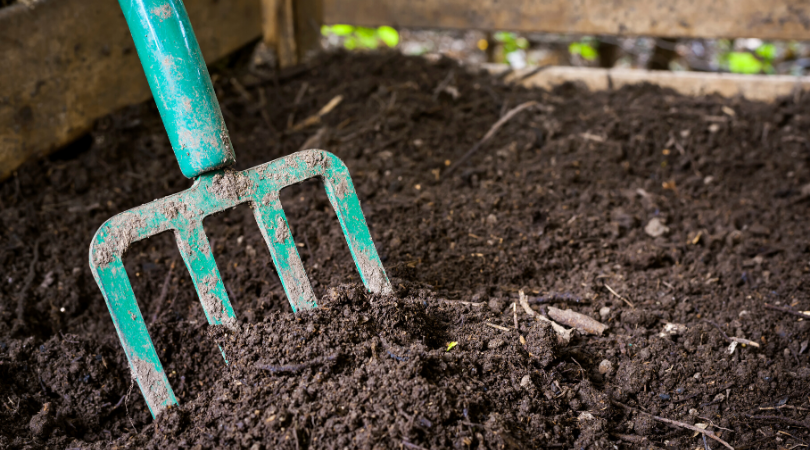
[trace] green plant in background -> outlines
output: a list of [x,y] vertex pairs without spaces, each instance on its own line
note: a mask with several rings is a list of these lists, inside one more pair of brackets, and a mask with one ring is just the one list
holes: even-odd
[[596,48],[596,43],[594,39],[589,37],[583,37],[583,39],[576,42],[572,42],[569,46],[569,53],[572,55],[578,55],[588,61],[592,61],[596,60],[598,56],[598,52]]
[[729,71],[733,73],[746,74],[756,74],[762,72],[763,64],[752,53],[746,52],[729,52],[726,56]]
[[504,56],[519,50],[525,50],[529,48],[529,43],[527,39],[523,37],[518,37],[515,33],[502,31],[494,33],[493,37],[502,47]]
[[763,43],[752,52],[740,51],[730,51],[723,55],[722,60],[727,64],[729,72],[742,74],[775,73],[773,63],[777,56],[777,49],[775,45],[771,43]]
[[389,47],[395,47],[399,42],[399,34],[394,28],[387,26],[382,26],[377,28],[359,27],[343,24],[328,26],[322,26],[321,31],[322,35],[328,37],[335,36],[343,40],[343,45],[347,50],[362,49],[377,49],[381,43]]

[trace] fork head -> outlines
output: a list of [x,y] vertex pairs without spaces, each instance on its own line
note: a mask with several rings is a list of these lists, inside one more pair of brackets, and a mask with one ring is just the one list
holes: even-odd
[[347,168],[334,154],[320,150],[306,150],[240,172],[216,171],[201,175],[189,189],[124,212],[113,217],[102,225],[92,240],[89,255],[90,267],[104,297],[132,371],[153,416],[177,401],[153,345],[122,262],[122,255],[132,243],[165,231],[174,231],[180,253],[189,271],[209,324],[236,327],[236,318],[203,228],[202,221],[207,216],[247,202],[251,207],[270,252],[287,297],[294,311],[317,307],[317,302],[291,234],[279,197],[281,188],[315,177],[322,179],[328,197],[335,211],[362,281],[370,292],[390,295],[392,289],[373,242]]

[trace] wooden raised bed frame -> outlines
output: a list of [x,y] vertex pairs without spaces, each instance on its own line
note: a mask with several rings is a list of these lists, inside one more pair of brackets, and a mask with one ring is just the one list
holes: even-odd
[[[722,38],[753,37],[765,39],[810,40],[810,4],[802,0],[720,0],[709,2],[686,0],[446,0],[184,0],[207,62],[214,61],[263,36],[266,43],[276,49],[281,66],[293,65],[318,48],[321,23],[346,23],[368,26],[389,25],[407,27],[530,31],[563,33]],[[10,175],[24,160],[45,155],[87,132],[95,120],[122,107],[149,99],[150,93],[117,1],[109,0],[42,0],[29,7],[21,3],[0,10],[0,181]],[[687,95],[718,94],[767,101],[810,87],[810,77],[801,77],[657,72],[556,67],[544,70],[520,82],[534,86],[547,86],[578,79],[594,90],[646,81],[672,88]]]

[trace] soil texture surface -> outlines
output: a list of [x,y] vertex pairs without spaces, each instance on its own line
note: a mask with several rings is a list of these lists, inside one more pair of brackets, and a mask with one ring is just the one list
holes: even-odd
[[[153,419],[131,374],[106,306],[88,267],[88,244],[99,225],[116,214],[191,186],[180,173],[153,103],[132,107],[98,121],[90,135],[47,159],[26,164],[0,186],[0,448],[246,448],[250,449],[631,448],[803,448],[810,443],[810,321],[800,316],[810,309],[810,134],[810,102],[801,94],[769,104],[713,97],[687,98],[647,85],[593,93],[569,83],[550,91],[524,89],[444,60],[432,61],[393,54],[339,54],[284,72],[242,68],[215,73],[215,84],[241,170],[310,147],[335,152],[350,169],[371,233],[396,293],[390,297],[367,294],[320,181],[311,180],[285,189],[280,196],[296,243],[321,307],[293,315],[248,204],[206,219],[204,225],[240,324],[233,331],[209,326],[170,232],[131,245],[123,260],[150,333],[180,404]],[[500,118],[502,125],[484,144],[474,147]],[[563,325],[553,329],[547,315]]]

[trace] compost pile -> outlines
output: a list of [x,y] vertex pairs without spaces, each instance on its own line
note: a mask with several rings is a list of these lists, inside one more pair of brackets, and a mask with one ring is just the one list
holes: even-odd
[[[736,448],[792,448],[810,442],[810,322],[786,311],[808,311],[810,190],[810,104],[800,94],[768,105],[738,99],[686,98],[648,85],[592,94],[570,83],[549,91],[519,88],[445,60],[431,61],[392,54],[326,55],[317,63],[278,73],[244,68],[216,72],[215,82],[241,170],[305,148],[327,148],[349,166],[373,237],[395,289],[393,297],[366,294],[322,185],[312,180],[283,190],[282,202],[321,308],[293,315],[248,205],[206,219],[205,227],[240,323],[236,331],[209,327],[170,233],[134,244],[123,258],[149,330],[180,403],[153,420],[131,376],[106,307],[87,265],[87,248],[95,230],[114,214],[191,186],[180,174],[154,105],[139,105],[100,120],[90,135],[46,160],[29,163],[0,186],[0,447],[7,448],[392,448],[704,448],[703,435],[681,424],[708,431],[707,448],[721,448],[720,438]],[[568,343],[538,317],[554,308],[574,310],[608,326],[601,335],[574,331]],[[464,163],[447,172],[506,113],[527,100],[538,103],[514,115]],[[326,114],[318,112],[338,96],[339,104]],[[534,317],[518,301],[522,292]]]

